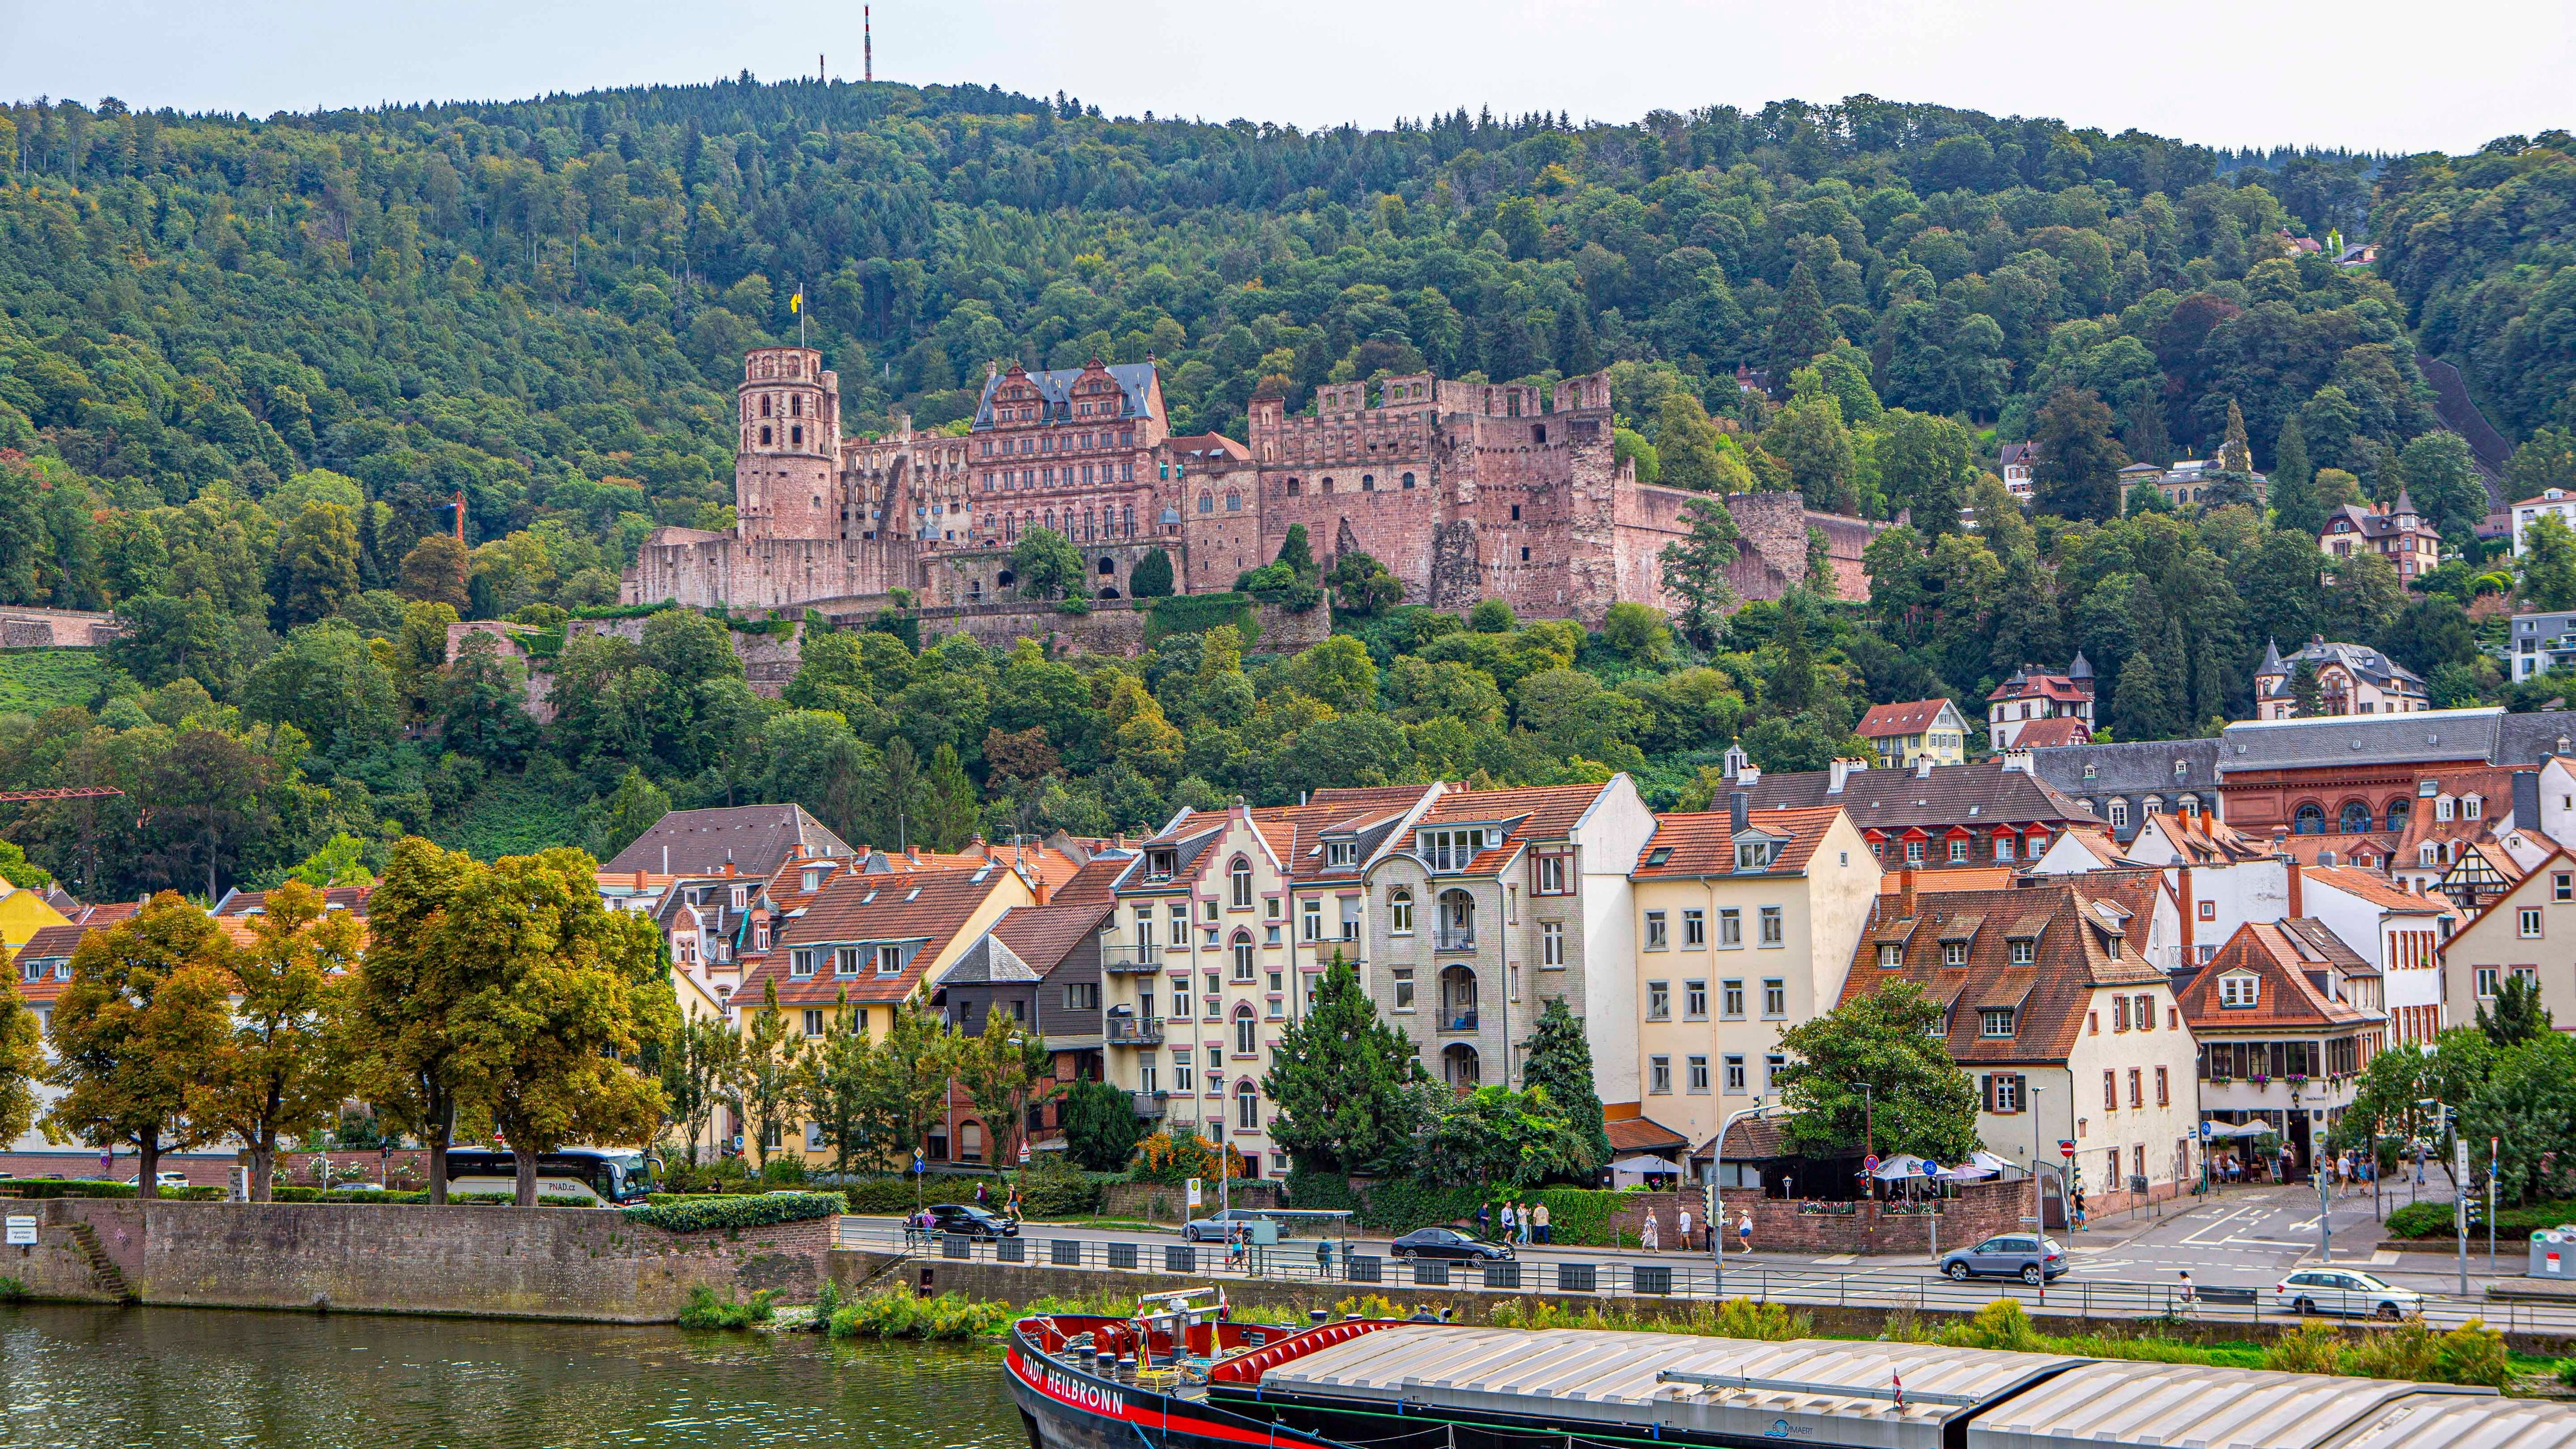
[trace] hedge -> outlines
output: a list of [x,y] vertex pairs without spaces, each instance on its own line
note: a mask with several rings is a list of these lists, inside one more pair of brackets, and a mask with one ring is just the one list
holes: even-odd
[[1202,632],[1221,625],[1233,624],[1241,634],[1243,647],[1248,652],[1260,632],[1251,597],[1237,592],[1168,596],[1152,600],[1144,638],[1148,647],[1171,635]]
[[[2394,1239],[2454,1241],[2454,1209],[2450,1203],[2417,1202],[2390,1212],[2385,1223],[2387,1236]],[[2499,1241],[2526,1242],[2531,1234],[2576,1222],[2576,1201],[2545,1201],[2521,1207],[2500,1209],[2496,1217],[2496,1234]],[[2471,1225],[2471,1237],[2483,1239],[2486,1229],[2482,1222]]]
[[653,1202],[621,1210],[628,1221],[677,1233],[688,1233],[757,1227],[836,1216],[844,1209],[840,1195],[829,1193],[789,1192],[697,1198],[670,1202]]
[[1007,1194],[1007,1187],[995,1178],[934,1174],[923,1177],[916,1196],[916,1186],[909,1177],[893,1177],[844,1184],[840,1190],[850,1213],[901,1214],[912,1212],[918,1203],[932,1204],[973,1202],[975,1185],[982,1183],[996,1209]]
[[1346,1182],[1324,1174],[1291,1173],[1290,1200],[1299,1207],[1358,1208],[1360,1224],[1373,1231],[1398,1234],[1429,1226],[1471,1222],[1480,1203],[1492,1209],[1488,1230],[1498,1230],[1499,1207],[1508,1199],[1519,1213],[1542,1201],[1549,1209],[1551,1241],[1563,1245],[1615,1246],[1613,1219],[1622,1206],[1634,1200],[1631,1194],[1591,1189],[1556,1187],[1511,1192],[1508,1197],[1487,1188],[1435,1188],[1407,1178],[1380,1182],[1361,1195],[1352,1193]]

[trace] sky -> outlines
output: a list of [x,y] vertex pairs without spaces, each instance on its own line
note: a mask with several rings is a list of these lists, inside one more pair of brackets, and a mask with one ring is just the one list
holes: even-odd
[[[1383,4],[1246,5],[1219,0],[1033,4],[986,0],[886,0],[873,15],[878,78],[918,84],[980,82],[1047,96],[1061,89],[1108,112],[1370,127],[1465,107],[1627,122],[1651,110],[1875,95],[2230,146],[2321,145],[2406,152],[2471,150],[2498,136],[2576,126],[2576,5],[2569,0],[2451,0],[2443,5],[2193,0],[1822,0],[1761,4],[1626,0],[1407,0]],[[749,70],[765,81],[816,70],[855,80],[862,72],[859,4],[733,6],[652,0],[360,0],[0,0],[0,99],[117,97],[131,106],[256,114],[401,101],[510,99],[631,84],[703,82]]]

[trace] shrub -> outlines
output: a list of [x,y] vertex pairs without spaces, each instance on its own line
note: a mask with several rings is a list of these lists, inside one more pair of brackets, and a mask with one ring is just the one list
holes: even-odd
[[1984,1306],[1967,1322],[1954,1325],[1941,1334],[1940,1341],[1950,1346],[2029,1352],[2041,1351],[2045,1346],[2044,1338],[2036,1331],[2023,1307],[2016,1299],[1996,1299]]
[[759,1181],[768,1187],[803,1186],[808,1182],[808,1170],[802,1158],[781,1156],[772,1159],[762,1166],[759,1173]]
[[756,1227],[835,1216],[843,1209],[843,1199],[837,1194],[807,1192],[699,1198],[629,1207],[621,1210],[628,1221],[677,1233],[689,1233]]
[[2480,1318],[2473,1318],[2441,1336],[2434,1350],[2435,1379],[2453,1384],[2486,1386],[2501,1389],[2513,1380],[2514,1370],[2501,1332],[2489,1328]]
[[842,1299],[838,1282],[827,1275],[818,1289],[813,1309],[811,1326],[818,1330],[827,1328],[833,1316],[841,1305]]
[[2336,1328],[2324,1323],[2308,1322],[2274,1340],[2265,1351],[2263,1365],[2266,1370],[2330,1375],[2340,1373],[2344,1338]]
[[2343,1357],[2343,1371],[2356,1376],[2396,1380],[2421,1381],[2436,1378],[2439,1372],[2439,1340],[2420,1320],[2407,1322],[2395,1328],[2364,1334],[2361,1342]]
[[917,1201],[929,1204],[972,1202],[974,1187],[981,1181],[990,1192],[999,1193],[998,1181],[987,1177],[941,1174],[925,1176],[917,1187],[910,1177],[886,1177],[844,1183],[839,1189],[850,1213],[901,1214],[913,1212]]
[[0,1276],[0,1304],[15,1303],[25,1300],[29,1295],[25,1283],[19,1278],[12,1276]]
[[1019,1184],[1023,1212],[1029,1218],[1056,1219],[1083,1216],[1098,1212],[1104,1193],[1104,1184],[1082,1173],[1058,1153],[1041,1154],[1039,1164],[1021,1174]]
[[2576,1389],[2576,1359],[2560,1359],[2556,1365],[2555,1376],[2561,1385]]
[[766,1289],[755,1292],[749,1301],[718,1299],[710,1286],[700,1285],[691,1290],[689,1298],[678,1318],[679,1326],[692,1329],[742,1329],[771,1321],[774,1316],[773,1292]]
[[997,1331],[1014,1319],[1015,1311],[1006,1303],[974,1301],[954,1292],[927,1299],[899,1291],[867,1293],[841,1306],[829,1319],[830,1336],[956,1340],[980,1337]]

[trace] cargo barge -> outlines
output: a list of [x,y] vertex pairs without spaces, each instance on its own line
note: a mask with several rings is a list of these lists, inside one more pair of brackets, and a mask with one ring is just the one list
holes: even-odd
[[1233,1322],[1213,1290],[1148,1298],[1130,1318],[1060,1314],[1025,1317],[1012,1326],[1006,1368],[1033,1449],[1622,1449],[1650,1445],[1727,1446],[1731,1449],[2112,1449],[2116,1446],[2201,1446],[2205,1449],[2576,1449],[2576,1407],[2498,1397],[2492,1389],[1910,1344],[1827,1340],[1772,1342],[1599,1330],[1524,1330],[1355,1318],[1291,1328]]

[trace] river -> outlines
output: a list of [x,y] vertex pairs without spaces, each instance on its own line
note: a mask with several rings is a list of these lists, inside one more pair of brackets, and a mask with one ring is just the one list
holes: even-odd
[[62,1449],[142,1445],[306,1449],[379,1446],[515,1449],[519,1446],[781,1446],[999,1449],[1028,1442],[992,1346],[911,1346],[822,1342],[811,1336],[567,1324],[150,1308],[112,1309],[38,1305],[0,1308],[0,1443]]

